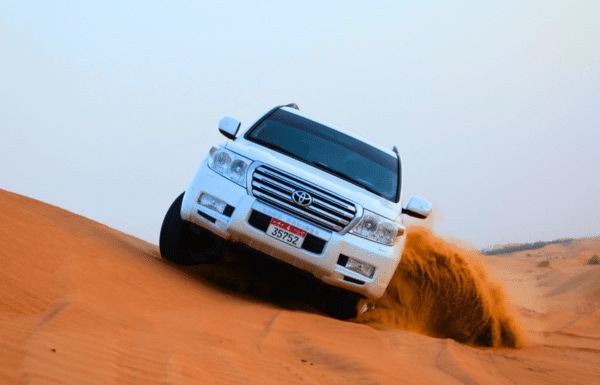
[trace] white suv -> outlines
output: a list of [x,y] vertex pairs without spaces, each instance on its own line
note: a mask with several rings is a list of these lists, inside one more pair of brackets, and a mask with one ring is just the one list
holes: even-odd
[[215,258],[233,242],[240,242],[251,248],[310,273],[329,286],[326,310],[334,318],[345,319],[356,317],[358,301],[362,298],[374,300],[383,296],[400,260],[405,241],[402,213],[425,219],[431,212],[431,203],[415,196],[403,210],[401,159],[396,148],[389,150],[347,131],[299,111],[296,104],[274,107],[238,136],[240,122],[230,117],[223,118],[219,123],[219,131],[232,141],[213,147],[197,169],[186,191],[173,202],[164,219],[160,236],[160,252],[163,257],[182,265],[203,263]]

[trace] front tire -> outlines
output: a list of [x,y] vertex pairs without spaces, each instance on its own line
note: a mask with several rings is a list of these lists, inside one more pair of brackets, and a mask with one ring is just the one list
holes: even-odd
[[190,245],[193,239],[193,235],[189,228],[189,226],[181,217],[180,211],[184,194],[183,192],[172,204],[166,214],[162,224],[159,241],[159,245],[161,256],[179,265],[186,266],[194,265],[199,263],[192,257],[190,250]]
[[329,289],[326,295],[326,306],[325,310],[326,314],[333,318],[340,320],[346,320],[356,318],[358,314],[358,305],[361,298],[356,294],[340,289],[329,288]]

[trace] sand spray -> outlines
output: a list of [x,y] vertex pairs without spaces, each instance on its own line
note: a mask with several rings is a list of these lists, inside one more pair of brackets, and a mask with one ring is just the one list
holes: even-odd
[[523,339],[517,323],[509,311],[509,303],[503,286],[491,279],[480,259],[478,251],[463,248],[434,235],[432,231],[423,227],[409,227],[402,259],[390,283],[385,296],[376,302],[374,309],[360,315],[355,321],[377,328],[390,327],[411,331],[438,338],[451,338],[459,342],[476,346],[502,348],[518,348],[523,346]]

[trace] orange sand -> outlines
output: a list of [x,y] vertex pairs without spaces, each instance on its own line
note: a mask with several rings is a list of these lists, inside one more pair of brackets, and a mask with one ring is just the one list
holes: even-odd
[[[280,266],[272,267],[247,255],[227,255],[220,264],[181,268],[159,258],[158,247],[56,207],[0,190],[0,375],[0,384],[44,383],[69,384],[189,384],[364,384],[529,384],[600,383],[600,266],[584,265],[591,255],[600,253],[600,239],[590,239],[534,250],[529,258],[524,251],[510,256],[487,257],[472,271],[488,273],[476,280],[485,296],[495,293],[510,300],[507,306],[485,308],[489,314],[499,314],[499,322],[514,323],[511,311],[517,314],[515,333],[522,333],[524,349],[486,349],[465,345],[448,338],[435,338],[391,327],[375,328],[362,324],[334,320],[324,316],[318,290]],[[427,317],[421,317],[416,331],[429,334]],[[538,269],[536,265],[547,256],[551,267]],[[491,300],[490,305],[504,304],[505,299]],[[491,282],[502,280],[507,288]],[[382,301],[375,310],[386,308]]]

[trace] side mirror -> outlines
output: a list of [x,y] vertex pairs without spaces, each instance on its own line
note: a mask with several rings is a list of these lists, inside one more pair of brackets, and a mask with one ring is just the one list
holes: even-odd
[[410,216],[422,219],[426,218],[431,214],[432,210],[432,204],[428,201],[422,198],[416,196],[411,198],[406,208],[402,210],[402,213],[406,214]]
[[235,139],[241,124],[241,122],[233,118],[226,116],[219,121],[219,132],[229,139]]

